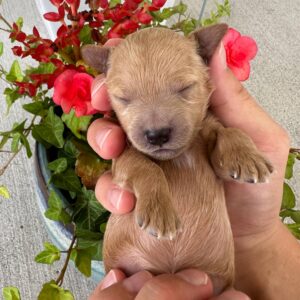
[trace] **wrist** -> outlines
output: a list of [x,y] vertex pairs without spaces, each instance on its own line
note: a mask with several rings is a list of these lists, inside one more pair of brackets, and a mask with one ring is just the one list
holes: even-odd
[[299,280],[300,276],[300,244],[292,235],[282,223],[278,220],[274,225],[273,229],[255,236],[247,237],[250,242],[243,243],[240,238],[236,242],[236,288],[246,293],[253,299],[298,299],[300,292]]

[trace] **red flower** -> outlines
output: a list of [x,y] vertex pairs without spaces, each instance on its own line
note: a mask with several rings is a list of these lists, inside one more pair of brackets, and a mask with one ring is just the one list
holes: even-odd
[[232,28],[230,28],[227,33],[223,39],[223,43],[225,48],[227,64],[234,74],[240,81],[244,81],[249,78],[250,70],[250,65],[249,61],[253,59],[257,52],[257,45],[255,41],[250,37],[246,36],[242,36],[239,32]]
[[85,115],[91,115],[97,112],[91,105],[91,88],[93,77],[85,73],[80,73],[75,70],[66,70],[61,74],[57,77],[54,83],[54,92],[53,99],[56,104],[60,105],[65,113],[69,113],[72,108],[75,108],[75,113],[77,117]]
[[137,17],[140,23],[141,22],[143,24],[149,24],[152,20],[153,19],[152,16],[145,12],[143,11],[145,10],[141,10],[137,13]]
[[54,22],[63,21],[65,16],[65,11],[64,6],[60,6],[58,9],[58,13],[52,12],[46,13],[44,14],[44,18],[49,21]]

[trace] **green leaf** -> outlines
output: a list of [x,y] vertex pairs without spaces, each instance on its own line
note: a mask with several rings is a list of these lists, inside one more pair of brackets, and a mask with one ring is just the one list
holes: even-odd
[[[0,149],[2,149],[7,142],[9,138],[9,136],[7,135],[3,135],[2,139],[0,143]],[[0,134],[1,136],[1,132]]]
[[100,231],[103,233],[105,233],[107,223],[102,223],[100,226]]
[[80,192],[81,188],[81,183],[78,177],[75,173],[73,169],[68,169],[64,172],[59,174],[54,174],[51,179],[52,183],[57,187],[68,191],[79,192]]
[[67,155],[72,158],[77,158],[77,156],[78,156],[80,152],[79,152],[74,144],[71,140],[67,140],[64,146],[64,150]]
[[0,56],[2,56],[3,52],[4,45],[3,42],[0,42]]
[[52,63],[51,62],[47,63],[41,62],[38,66],[37,68],[30,68],[27,72],[26,74],[52,74],[56,69],[55,65]]
[[102,260],[102,256],[103,238],[103,234],[98,232],[94,232],[76,227],[77,245],[77,249],[85,249],[89,248],[93,249],[93,253],[92,260],[96,260],[98,261]]
[[2,290],[2,293],[4,300],[21,300],[20,292],[19,291],[16,287],[10,286],[6,287],[5,286]]
[[63,121],[66,125],[74,134],[74,135],[80,139],[82,139],[86,140],[86,132],[89,125],[91,121],[92,117],[93,116],[86,116],[76,117],[75,112],[73,108],[69,114],[64,114],[62,115],[62,119]]
[[10,195],[8,189],[4,186],[0,186],[0,196],[5,197],[3,198],[9,199],[10,197]]
[[34,138],[43,140],[57,148],[62,148],[64,144],[63,131],[64,133],[64,126],[62,121],[54,112],[53,107],[50,107],[49,110],[47,117],[42,121],[42,123],[33,127],[32,131]]
[[23,18],[21,17],[19,17],[16,21],[15,23],[17,24],[20,30],[22,29],[23,25]]
[[71,254],[71,258],[75,263],[75,264],[79,271],[87,277],[90,277],[91,275],[91,264],[92,258],[95,252],[95,249],[93,248],[81,249],[74,248],[76,249],[73,249]]
[[121,3],[121,0],[110,0],[109,3],[109,8],[112,8],[116,6],[116,5]]
[[21,69],[18,61],[16,60],[15,59],[11,67],[9,72],[6,76],[6,80],[11,81],[9,82],[14,82],[16,81],[21,82],[23,79],[23,77]]
[[79,37],[80,41],[84,44],[82,45],[88,44],[92,44],[94,43],[91,35],[92,30],[89,25],[84,25],[79,34]]
[[6,88],[3,93],[6,97],[7,109],[7,113],[9,112],[10,108],[14,102],[18,99],[22,97],[23,96],[19,94],[17,90],[17,87],[16,89]]
[[49,219],[51,220],[63,222],[65,224],[67,224],[71,222],[71,217],[64,209],[63,204],[61,200],[57,194],[53,191],[51,191],[49,196],[48,203],[49,208],[45,211],[44,215]]
[[21,134],[21,138],[20,136],[21,142],[24,146],[26,150],[27,157],[30,158],[32,156],[32,152],[30,146],[30,145],[27,138],[24,134]]
[[299,223],[300,225],[300,210],[287,209],[280,211],[280,218],[281,216],[284,220],[286,217],[290,217],[295,223]]
[[48,164],[48,168],[56,174],[58,174],[65,171],[66,170],[68,165],[67,160],[66,158],[59,158],[53,161]]
[[293,176],[293,167],[295,162],[296,154],[292,153],[290,153],[288,157],[287,165],[286,167],[285,174],[285,178],[287,179],[291,179]]
[[40,101],[35,102],[26,104],[25,104],[22,106],[26,111],[35,115],[37,115],[44,116],[45,114],[46,108],[44,103]]
[[82,193],[78,195],[75,205],[74,213],[73,218],[77,226],[82,229],[86,229],[90,231],[98,231],[99,229],[96,222],[99,217],[106,211],[97,200],[93,191],[82,188]]
[[12,136],[11,150],[14,154],[15,153],[18,151],[19,147],[19,145],[21,134],[17,132],[18,133],[14,133]]
[[295,196],[293,191],[288,184],[284,183],[284,185],[282,201],[281,209],[290,209],[294,207],[295,207],[296,203]]
[[54,280],[51,281],[43,285],[43,287],[38,297],[38,300],[75,300],[74,296],[73,296],[69,290],[65,290],[57,285]]
[[82,183],[88,188],[94,188],[99,177],[106,171],[110,170],[111,168],[111,162],[109,161],[105,161],[93,153],[83,152],[78,155],[76,162],[76,166],[75,170],[77,175],[82,178],[81,179]]
[[39,253],[35,258],[35,262],[45,264],[53,264],[54,262],[59,260],[61,256],[61,254],[58,248],[54,245],[47,242],[44,243],[45,250]]

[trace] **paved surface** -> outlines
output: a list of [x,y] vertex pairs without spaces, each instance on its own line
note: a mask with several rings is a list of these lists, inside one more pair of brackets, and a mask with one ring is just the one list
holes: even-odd
[[[289,131],[294,146],[300,146],[300,129],[299,125],[300,107],[300,42],[299,38],[300,26],[298,19],[300,12],[300,7],[297,2],[292,0],[280,1],[252,0],[254,1],[234,1],[233,16],[227,21],[233,26],[237,28],[243,33],[253,36],[258,43],[259,53],[252,66],[252,75],[246,86],[268,112],[284,127]],[[33,161],[28,161],[22,151],[0,182],[7,185],[13,196],[10,200],[0,199],[0,288],[7,285],[14,285],[20,288],[23,300],[35,300],[43,282],[56,277],[56,272],[61,268],[60,264],[52,267],[37,264],[33,262],[34,257],[42,248],[42,243],[48,239],[44,226],[40,218],[36,203],[35,189],[33,175]],[[4,1],[0,10],[9,20],[13,20],[22,15],[25,20],[25,31],[30,31],[34,23],[40,28],[44,28],[42,21],[38,14],[34,0],[22,1],[16,0]],[[65,287],[73,290],[76,299],[85,299],[95,285],[91,280],[83,278],[75,269],[71,267],[65,279]],[[4,117],[5,101],[1,96],[0,107],[0,130],[8,129],[15,120],[19,120],[22,112],[18,106],[14,107],[9,117]],[[3,32],[0,32],[0,39],[5,42],[5,55],[0,59],[2,64],[8,66],[14,58],[9,50],[10,46]],[[189,0],[193,11],[199,12],[201,1]],[[0,164],[3,164],[7,157],[1,153]],[[299,195],[300,185],[293,184]],[[2,94],[4,83],[0,82],[0,94]]]

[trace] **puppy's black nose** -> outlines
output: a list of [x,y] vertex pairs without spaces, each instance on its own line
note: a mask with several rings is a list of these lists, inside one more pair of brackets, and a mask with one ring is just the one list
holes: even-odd
[[145,132],[145,136],[148,142],[153,145],[157,145],[161,146],[169,141],[170,138],[171,128],[160,128],[162,129],[152,130],[146,130]]

